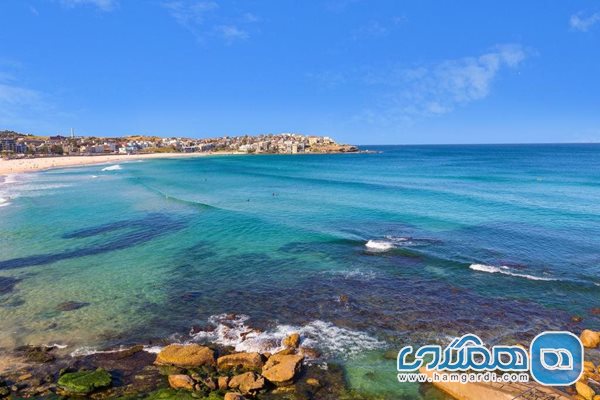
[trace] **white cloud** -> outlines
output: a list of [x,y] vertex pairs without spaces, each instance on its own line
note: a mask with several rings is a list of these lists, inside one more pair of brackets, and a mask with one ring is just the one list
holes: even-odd
[[6,128],[10,128],[15,125],[22,123],[28,119],[38,116],[39,111],[48,107],[41,92],[25,87],[17,82],[13,75],[6,72],[0,71],[0,129]]
[[212,11],[218,8],[218,4],[212,1],[197,1],[193,2],[185,1],[171,1],[163,3],[164,6],[175,20],[184,27],[193,31],[203,24],[207,14]]
[[118,0],[60,0],[62,5],[68,7],[74,7],[82,5],[88,5],[96,7],[103,11],[110,11],[117,7],[118,4]]
[[397,68],[383,73],[370,73],[365,80],[368,84],[382,86],[385,96],[378,109],[370,109],[363,112],[362,116],[371,121],[412,121],[416,118],[440,115],[450,112],[457,107],[486,98],[491,92],[493,82],[502,70],[517,68],[527,56],[526,51],[519,45],[503,45],[495,47],[492,51],[478,56],[447,60],[435,64],[413,68]]
[[189,31],[200,41],[202,41],[209,36],[217,36],[229,43],[239,40],[245,40],[250,36],[247,30],[239,25],[250,24],[260,21],[258,17],[251,13],[246,12],[239,15],[234,18],[230,18],[224,15],[226,10],[221,10],[217,2],[209,0],[171,0],[162,4],[174,19],[182,26]]
[[249,34],[245,31],[240,29],[234,25],[220,25],[222,26],[217,26],[216,30],[226,41],[230,43],[236,40],[244,40],[248,38]]
[[600,22],[600,11],[587,16],[583,15],[585,14],[581,12],[571,16],[569,21],[571,28],[579,31],[586,32],[596,24]]

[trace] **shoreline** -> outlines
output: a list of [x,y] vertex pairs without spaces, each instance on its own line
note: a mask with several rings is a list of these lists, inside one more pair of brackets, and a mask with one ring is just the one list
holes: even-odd
[[244,155],[250,156],[273,155],[322,155],[345,154],[359,154],[364,152],[331,152],[299,153],[292,154],[266,153],[223,152],[189,153],[160,153],[138,154],[125,155],[115,154],[92,156],[62,156],[15,159],[8,160],[0,158],[0,178],[12,174],[39,172],[54,169],[80,167],[105,164],[123,161],[151,159],[192,158],[202,157],[221,156]]
[[224,155],[243,155],[246,153],[230,152],[219,152],[217,153],[159,153],[141,154],[121,155],[117,154],[93,156],[66,156],[14,159],[6,160],[0,158],[0,177],[13,174],[43,171],[56,168],[80,167],[92,165],[104,164],[114,162],[151,159],[188,158],[202,157]]

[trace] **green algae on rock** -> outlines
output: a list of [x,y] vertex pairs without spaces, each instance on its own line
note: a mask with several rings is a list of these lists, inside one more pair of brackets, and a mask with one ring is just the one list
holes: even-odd
[[97,389],[105,388],[111,385],[112,381],[111,375],[105,370],[101,369],[98,369],[94,371],[82,371],[66,373],[61,376],[58,381],[58,386],[69,393],[82,394],[87,394]]

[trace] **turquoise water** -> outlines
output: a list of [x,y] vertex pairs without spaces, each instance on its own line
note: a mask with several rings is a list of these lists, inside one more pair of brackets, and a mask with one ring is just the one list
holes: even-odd
[[[105,171],[106,165],[9,176],[0,186],[0,299],[0,347],[9,348],[28,343],[64,344],[69,351],[117,346],[137,342],[159,344],[161,340],[212,340],[246,349],[271,350],[288,331],[300,330],[307,346],[318,347],[326,358],[343,362],[353,388],[417,397],[418,388],[394,383],[394,361],[383,359],[382,352],[409,344],[446,343],[448,336],[477,333],[489,343],[523,343],[545,329],[600,328],[600,317],[591,311],[600,304],[600,145],[505,145],[501,146],[371,146],[378,154],[226,156],[127,162]],[[570,322],[573,315],[583,316],[583,323]],[[243,341],[241,333],[256,329]]]

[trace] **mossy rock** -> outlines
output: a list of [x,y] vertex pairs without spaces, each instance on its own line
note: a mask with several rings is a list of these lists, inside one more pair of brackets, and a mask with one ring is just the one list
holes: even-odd
[[58,386],[69,393],[80,394],[87,394],[92,392],[97,389],[105,388],[111,385],[112,379],[110,374],[106,370],[100,369],[93,371],[83,371],[66,373],[61,376],[58,381]]

